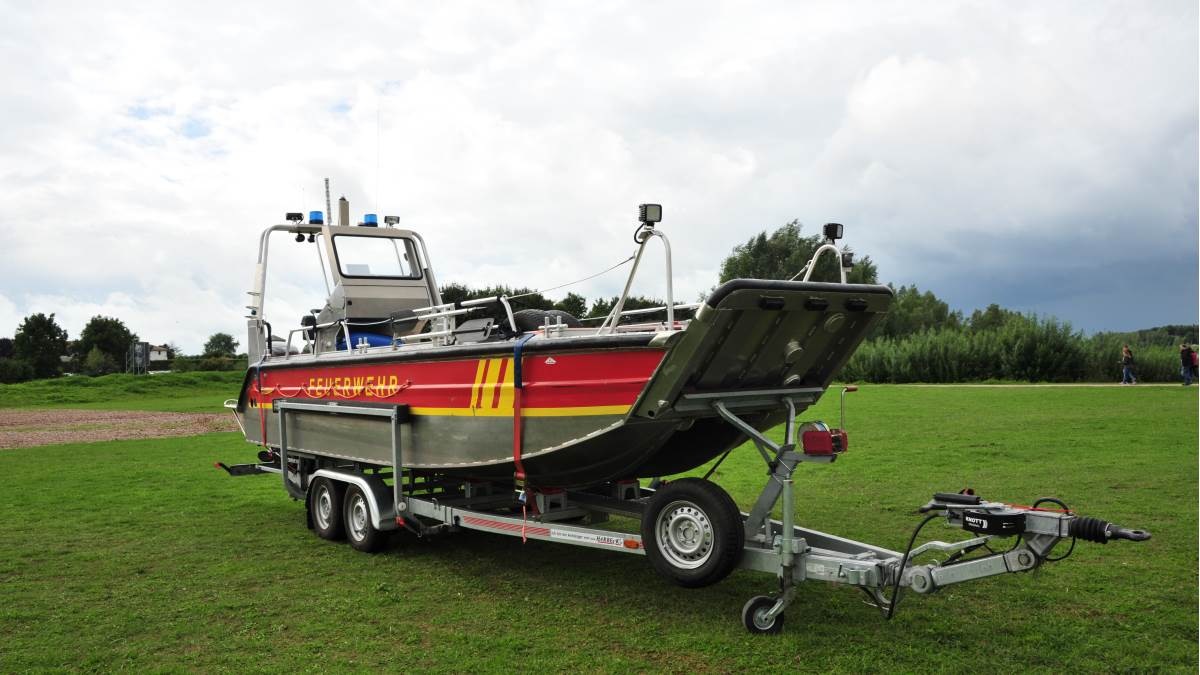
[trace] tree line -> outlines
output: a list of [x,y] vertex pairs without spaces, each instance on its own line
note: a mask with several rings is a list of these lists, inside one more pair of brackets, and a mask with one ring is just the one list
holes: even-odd
[[[11,383],[59,376],[65,372],[97,376],[128,370],[131,366],[129,357],[131,345],[139,340],[138,335],[130,330],[121,319],[99,315],[92,317],[75,340],[70,340],[67,331],[58,324],[54,314],[35,313],[25,317],[17,327],[13,338],[0,338],[0,383]],[[241,365],[236,358],[237,341],[228,333],[215,333],[206,343],[202,355],[186,356],[173,344],[168,344],[166,365],[173,370],[231,370]]]
[[[1104,332],[1088,336],[1053,317],[1018,312],[992,304],[969,315],[953,310],[932,292],[913,286],[892,287],[895,296],[891,309],[878,323],[841,373],[841,380],[880,383],[930,382],[935,383],[996,380],[1040,382],[1114,382],[1119,379],[1121,346],[1128,344],[1134,351],[1138,376],[1143,381],[1173,381],[1179,373],[1179,344],[1197,344],[1197,325],[1162,326],[1128,333]],[[824,240],[821,234],[804,235],[801,222],[794,220],[769,233],[765,231],[734,247],[720,267],[719,284],[737,278],[789,279],[798,274]],[[513,301],[514,308],[559,309],[582,318],[606,317],[618,298],[600,298],[592,301],[573,293],[557,302],[529,289],[498,286],[475,289],[454,282],[443,289],[443,299],[448,302],[505,294],[522,296]],[[846,279],[851,283],[877,284],[878,269],[868,254],[856,260]],[[838,261],[827,255],[819,261],[811,281],[839,281]],[[662,299],[634,296],[625,301],[627,310],[664,306]],[[665,320],[665,311],[640,317],[648,321]],[[497,324],[505,321],[501,308],[491,310]]]
[[[1157,327],[1129,333],[1104,332],[1088,336],[1053,317],[1021,313],[992,304],[969,315],[954,310],[932,292],[912,286],[893,287],[895,302],[840,374],[847,381],[882,382],[1042,381],[1046,382],[1117,381],[1121,345],[1129,344],[1134,351],[1138,376],[1143,381],[1173,381],[1179,369],[1178,345],[1197,343],[1197,325]],[[0,338],[0,383],[55,376],[64,371],[94,375],[125,370],[129,345],[138,339],[118,318],[94,316],[73,342],[50,313],[26,316],[13,339]],[[738,278],[789,279],[798,274],[823,242],[821,234],[805,235],[800,221],[794,220],[769,233],[765,231],[734,247],[721,265],[718,283]],[[556,301],[533,289],[500,285],[475,288],[456,282],[441,287],[442,299],[446,303],[500,295],[510,296],[513,309],[558,309],[595,325],[615,307],[617,296],[591,299],[573,292]],[[238,342],[228,333],[216,333],[208,339],[201,354],[186,357],[170,344],[172,370],[232,370],[245,364],[236,353]],[[849,283],[877,283],[878,268],[869,256],[861,256],[847,276]],[[810,280],[834,281],[839,279],[838,261],[827,255],[820,260]],[[628,310],[661,307],[666,303],[657,297],[630,296],[623,307]],[[472,317],[491,316],[499,326],[508,323],[502,307],[491,306]],[[665,321],[665,311],[640,316],[643,321]],[[687,311],[676,314],[687,319]]]

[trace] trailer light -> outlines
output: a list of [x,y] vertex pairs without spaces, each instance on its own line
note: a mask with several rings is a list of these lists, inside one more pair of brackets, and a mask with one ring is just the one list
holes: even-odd
[[372,213],[368,213],[364,215],[363,222],[359,225],[366,227],[378,227],[377,215]]
[[385,215],[384,220],[385,224],[389,226],[394,226],[399,224],[400,220],[400,216],[390,215]]
[[303,219],[303,214],[298,212],[287,212],[285,217],[288,222],[301,222]]
[[644,224],[650,224],[660,222],[662,215],[662,207],[658,204],[641,204],[639,207],[639,220]]
[[632,550],[636,550],[640,548],[640,544],[638,541],[630,539],[624,539],[624,547]]
[[324,224],[324,219],[322,211],[309,211],[309,224]]

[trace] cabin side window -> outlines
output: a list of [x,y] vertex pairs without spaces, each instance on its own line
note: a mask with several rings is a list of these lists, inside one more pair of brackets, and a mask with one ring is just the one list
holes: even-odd
[[408,238],[393,238],[347,235],[334,235],[333,242],[340,272],[343,277],[392,278],[416,279],[421,276],[416,260],[415,248]]

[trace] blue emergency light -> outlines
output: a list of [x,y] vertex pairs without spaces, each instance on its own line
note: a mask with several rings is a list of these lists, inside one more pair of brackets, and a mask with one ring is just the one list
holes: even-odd
[[377,227],[378,225],[377,215],[373,213],[364,214],[363,222],[359,225],[367,227]]
[[309,224],[324,224],[323,212],[321,211],[309,211]]

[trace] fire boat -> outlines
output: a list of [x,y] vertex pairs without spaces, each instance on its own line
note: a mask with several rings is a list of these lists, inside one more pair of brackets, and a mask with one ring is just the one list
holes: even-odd
[[[388,215],[381,227],[375,213],[352,225],[344,197],[335,224],[321,211],[287,214],[286,223],[266,227],[260,238],[247,325],[249,363],[238,398],[227,401],[247,441],[261,447],[257,464],[216,465],[233,475],[276,474],[290,497],[305,501],[309,527],[319,535],[371,553],[384,547],[390,531],[404,530],[423,538],[469,529],[645,555],[660,574],[680,585],[696,588],[718,582],[739,567],[774,573],[781,580],[778,594],[752,598],[743,609],[743,624],[754,633],[778,633],[799,581],[822,580],[861,587],[888,618],[894,612],[902,587],[924,594],[961,581],[1038,568],[1060,540],[1149,539],[1149,533],[1078,515],[1066,508],[1017,507],[968,494],[937,493],[923,509],[976,536],[957,543],[930,542],[901,553],[798,526],[794,522],[793,472],[802,464],[831,464],[850,448],[844,422],[845,396],[857,388],[841,387],[842,421],[838,429],[800,416],[826,393],[843,365],[889,307],[894,295],[888,286],[846,283],[854,256],[838,246],[843,226],[826,224],[823,242],[803,269],[790,280],[736,279],[720,285],[703,303],[675,304],[671,284],[671,254],[659,204],[641,204],[629,277],[611,312],[594,324],[557,310],[517,309],[506,296],[444,303],[423,238]],[[263,315],[272,234],[314,244],[331,288],[325,303],[279,334]],[[709,477],[731,452],[749,441],[765,462],[766,485],[748,513]],[[657,239],[666,253],[667,297],[663,308],[624,309],[646,250]],[[964,558],[994,538],[1020,538],[1007,552]],[[838,282],[812,281],[822,255],[834,258]],[[911,559],[931,549],[952,554],[943,564],[914,565]],[[634,519],[638,533],[625,532],[608,522],[611,516]],[[711,464],[706,476],[661,480]],[[766,433],[783,424],[782,443]],[[769,517],[782,500],[782,520]]]

